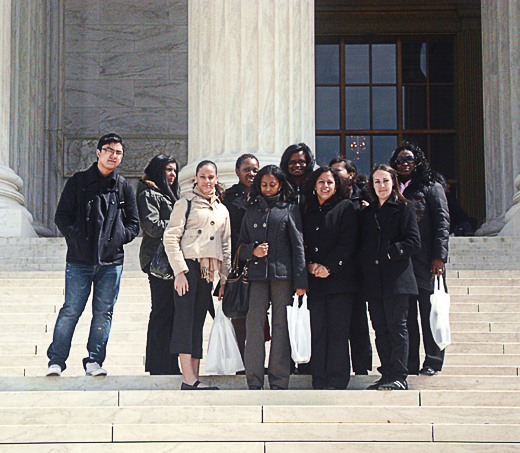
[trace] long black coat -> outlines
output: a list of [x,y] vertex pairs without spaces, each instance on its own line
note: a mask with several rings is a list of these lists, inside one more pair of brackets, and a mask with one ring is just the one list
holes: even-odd
[[139,232],[139,220],[134,191],[128,182],[114,171],[107,176],[103,178],[95,162],[88,170],[75,173],[67,182],[61,195],[55,216],[55,222],[66,240],[68,248],[66,261],[70,263],[90,265],[116,265],[123,264],[124,253],[123,245],[133,240]]
[[363,279],[363,287],[366,298],[380,297],[398,294],[417,294],[418,290],[410,257],[420,250],[420,236],[415,213],[411,203],[402,203],[388,199],[380,209],[375,202],[360,212],[360,256]]
[[231,245],[232,261],[236,253],[242,221],[246,212],[246,198],[245,187],[242,183],[237,183],[225,191],[223,199],[223,203],[229,211],[231,228]]
[[[308,290],[308,285],[303,240],[301,219],[298,206],[289,202],[272,200],[268,203],[264,197],[258,196],[254,204],[247,208],[243,221],[238,242],[243,245],[240,250],[240,261],[250,260],[248,275],[249,281],[284,279],[292,279],[294,289],[300,288]],[[266,241],[269,245],[268,256],[260,258],[255,257],[252,252],[255,247]]]
[[450,226],[450,219],[446,196],[443,187],[438,183],[434,184],[421,189],[412,181],[409,186],[405,189],[403,194],[407,199],[412,201],[411,205],[415,208],[419,228],[421,237],[421,247],[420,252],[411,257],[418,286],[429,291],[433,291],[433,280],[431,274],[431,263],[433,259],[440,259],[446,262],[448,255],[448,246]]
[[320,206],[317,202],[308,203],[303,222],[303,229],[306,259],[307,265],[311,263],[318,263],[330,268],[330,275],[326,278],[319,278],[309,274],[309,292],[314,295],[339,293],[355,291],[358,289],[356,275],[355,263],[353,255],[355,249],[358,225],[357,216],[353,203],[349,200],[344,200],[334,203],[329,200]]

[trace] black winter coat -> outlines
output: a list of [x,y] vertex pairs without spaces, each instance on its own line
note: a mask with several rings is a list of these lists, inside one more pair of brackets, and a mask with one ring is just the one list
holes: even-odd
[[[253,205],[248,206],[242,224],[238,243],[243,245],[240,250],[240,261],[250,260],[248,275],[249,281],[284,279],[292,279],[294,289],[308,289],[307,275],[300,213],[297,205],[286,201],[279,201],[278,196],[269,198],[269,203],[263,196],[258,196]],[[268,256],[260,258],[255,257],[252,252],[255,247],[266,241],[269,245]]]
[[355,263],[353,255],[355,249],[358,226],[357,215],[353,203],[349,200],[344,200],[334,203],[328,200],[321,206],[314,200],[308,204],[303,221],[303,230],[306,258],[306,264],[319,263],[330,269],[330,275],[326,278],[320,278],[308,273],[309,285],[309,291],[311,295],[330,294],[355,291],[358,289],[356,275]]
[[139,234],[139,222],[135,196],[134,192],[130,184],[121,176],[117,175],[115,171],[106,177],[102,176],[95,162],[88,170],[75,173],[67,182],[61,195],[55,216],[55,222],[61,232],[66,239],[68,248],[66,260],[69,263],[91,265],[118,265],[123,264],[124,254],[123,245],[132,241]]
[[412,261],[418,286],[429,291],[433,291],[433,280],[431,274],[431,263],[433,259],[440,259],[446,262],[448,255],[448,247],[450,224],[450,219],[446,196],[443,187],[438,183],[426,187],[421,190],[413,180],[405,190],[403,194],[407,199],[412,201],[411,205],[415,208],[421,237],[421,247],[420,252],[412,257]]
[[238,183],[226,190],[223,199],[223,203],[229,211],[231,228],[231,248],[232,246],[231,254],[232,260],[233,260],[238,247],[238,243],[242,221],[246,212],[246,200],[245,185]]
[[152,181],[144,180],[139,180],[137,188],[137,204],[141,228],[143,232],[143,237],[140,249],[139,256],[141,269],[145,271],[155,255],[160,244],[165,230],[168,224],[172,210],[173,210],[174,200],[162,193],[158,187]]
[[414,210],[411,203],[402,203],[388,199],[380,209],[375,202],[360,212],[360,255],[364,294],[367,299],[398,294],[419,294],[410,257],[420,250],[420,235]]

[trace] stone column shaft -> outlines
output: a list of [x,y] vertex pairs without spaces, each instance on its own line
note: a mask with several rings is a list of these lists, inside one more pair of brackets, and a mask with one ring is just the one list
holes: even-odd
[[27,237],[36,235],[32,226],[32,215],[23,207],[24,198],[19,191],[23,184],[22,179],[9,167],[10,159],[10,137],[11,115],[10,105],[11,97],[11,17],[12,7],[11,0],[1,0],[0,5],[0,237]]
[[291,144],[304,141],[313,149],[315,139],[314,104],[314,0],[190,0],[189,5],[189,98],[188,165],[181,173],[180,180],[186,186],[193,176],[196,164],[202,159],[212,159],[217,163],[220,181],[228,186],[236,181],[234,166],[237,157],[244,153],[253,153],[259,158],[260,164],[279,163],[282,152]]
[[520,13],[520,0],[482,0],[483,76],[484,112],[484,127],[486,182],[486,206],[487,222],[482,229],[481,234],[496,234],[504,227],[506,210],[511,207],[515,190],[514,181],[520,170],[520,58],[520,24],[518,20]]

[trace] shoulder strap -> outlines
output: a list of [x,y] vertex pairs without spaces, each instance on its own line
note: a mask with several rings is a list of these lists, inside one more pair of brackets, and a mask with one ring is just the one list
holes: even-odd
[[187,200],[187,207],[185,215],[185,223],[186,225],[189,215],[189,214],[191,210],[191,200]]

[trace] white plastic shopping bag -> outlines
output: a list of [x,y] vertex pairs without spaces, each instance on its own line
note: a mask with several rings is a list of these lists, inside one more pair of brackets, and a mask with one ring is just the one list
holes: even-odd
[[434,340],[440,349],[443,350],[451,343],[451,335],[449,322],[450,296],[446,293],[444,283],[441,276],[436,276],[434,291],[430,298],[431,304],[430,321],[430,325]]
[[302,303],[299,307],[299,296],[295,295],[293,301],[292,305],[287,306],[287,314],[288,326],[291,349],[291,357],[296,364],[309,363],[311,356],[311,337],[310,314],[307,305],[307,297],[305,294],[302,298]]
[[205,368],[205,374],[218,374],[225,375],[234,373],[245,370],[239,350],[235,333],[231,320],[225,316],[222,310],[222,303],[217,309],[210,335]]

